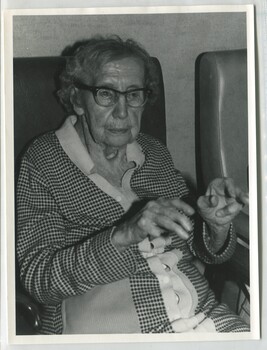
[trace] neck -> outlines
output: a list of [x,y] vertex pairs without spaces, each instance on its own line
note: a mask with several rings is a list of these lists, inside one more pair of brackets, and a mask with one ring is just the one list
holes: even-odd
[[114,186],[119,187],[121,186],[121,181],[124,174],[128,169],[134,166],[134,162],[127,162],[126,151],[127,144],[121,148],[117,148],[113,147],[103,144],[99,144],[94,141],[89,131],[88,126],[86,122],[83,117],[80,117],[77,122],[75,126],[77,132],[80,138],[87,149],[94,164],[94,171],[103,177],[108,181]]
[[76,125],[75,123],[75,128],[81,140],[86,148],[87,148],[88,152],[92,158],[100,160],[100,159],[104,159],[108,161],[119,161],[125,160],[126,156],[126,150],[127,144],[123,147],[115,147],[104,144],[99,144],[94,141],[91,135],[87,124],[84,117],[82,116],[78,118]]

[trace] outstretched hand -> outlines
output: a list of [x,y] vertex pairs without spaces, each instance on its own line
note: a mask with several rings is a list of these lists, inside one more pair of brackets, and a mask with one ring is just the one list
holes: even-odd
[[235,186],[234,181],[230,178],[219,178],[214,180],[210,183],[204,196],[199,197],[197,202],[198,210],[203,219],[207,224],[213,234],[218,236],[217,238],[223,242],[225,241],[230,225],[231,221],[235,218],[245,205],[249,204],[249,200],[248,193],[242,191],[239,187]]
[[205,221],[220,225],[230,223],[233,219],[240,211],[246,204],[249,204],[248,194],[242,191],[239,187],[235,186],[234,181],[230,178],[219,178],[214,180],[210,183],[204,196],[202,196],[199,198],[197,203],[200,214]]

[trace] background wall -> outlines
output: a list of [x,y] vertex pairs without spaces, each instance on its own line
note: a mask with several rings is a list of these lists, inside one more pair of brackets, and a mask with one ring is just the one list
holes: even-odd
[[195,186],[196,181],[195,158],[195,102],[194,95],[195,61],[199,54],[208,51],[246,48],[246,19],[244,13],[206,13],[204,14],[155,14],[133,15],[120,15],[46,16],[22,16],[14,17],[14,57],[41,56],[49,56],[60,55],[64,48],[78,40],[84,39],[96,34],[117,34],[124,38],[130,37],[140,42],[152,56],[158,57],[162,65],[165,87],[167,122],[167,143],[176,167],[181,170],[188,180]]

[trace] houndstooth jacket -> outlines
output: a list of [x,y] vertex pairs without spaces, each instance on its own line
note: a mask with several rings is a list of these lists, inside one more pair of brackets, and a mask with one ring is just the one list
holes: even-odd
[[[42,334],[62,334],[62,302],[69,297],[83,294],[97,286],[104,285],[127,278],[130,282],[132,296],[142,332],[174,332],[165,307],[158,279],[151,271],[147,262],[134,245],[120,254],[111,243],[111,230],[124,217],[125,212],[120,203],[96,186],[72,161],[64,151],[55,132],[49,132],[34,141],[22,159],[17,189],[17,211],[18,215],[17,234],[17,255],[19,263],[21,283],[34,299],[42,304]],[[206,280],[199,273],[192,262],[195,255],[207,263],[220,263],[228,259],[234,251],[236,238],[232,229],[229,235],[228,244],[218,256],[209,251],[201,226],[199,230],[196,228],[187,241],[174,236],[171,244],[165,250],[171,250],[178,247],[184,256],[176,267],[192,282],[196,292],[197,302],[195,313],[203,311],[214,321],[217,331],[248,330],[237,318],[233,323],[233,315],[228,317],[224,307],[216,302]],[[144,155],[144,163],[140,166],[136,167],[131,177],[130,185],[132,190],[138,197],[141,203],[160,197],[179,197],[184,199],[190,194],[183,178],[175,169],[169,152],[160,142],[147,135],[139,134],[137,141]]]

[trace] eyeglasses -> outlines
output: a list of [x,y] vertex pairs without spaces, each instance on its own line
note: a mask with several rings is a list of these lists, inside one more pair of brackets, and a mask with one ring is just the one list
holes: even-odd
[[89,86],[83,83],[79,82],[75,82],[74,84],[78,89],[87,90],[92,92],[96,103],[103,107],[109,107],[115,105],[119,99],[119,95],[124,95],[128,106],[136,108],[144,105],[147,101],[148,96],[152,91],[146,88],[141,88],[128,90],[122,92],[112,88],[103,87]]

